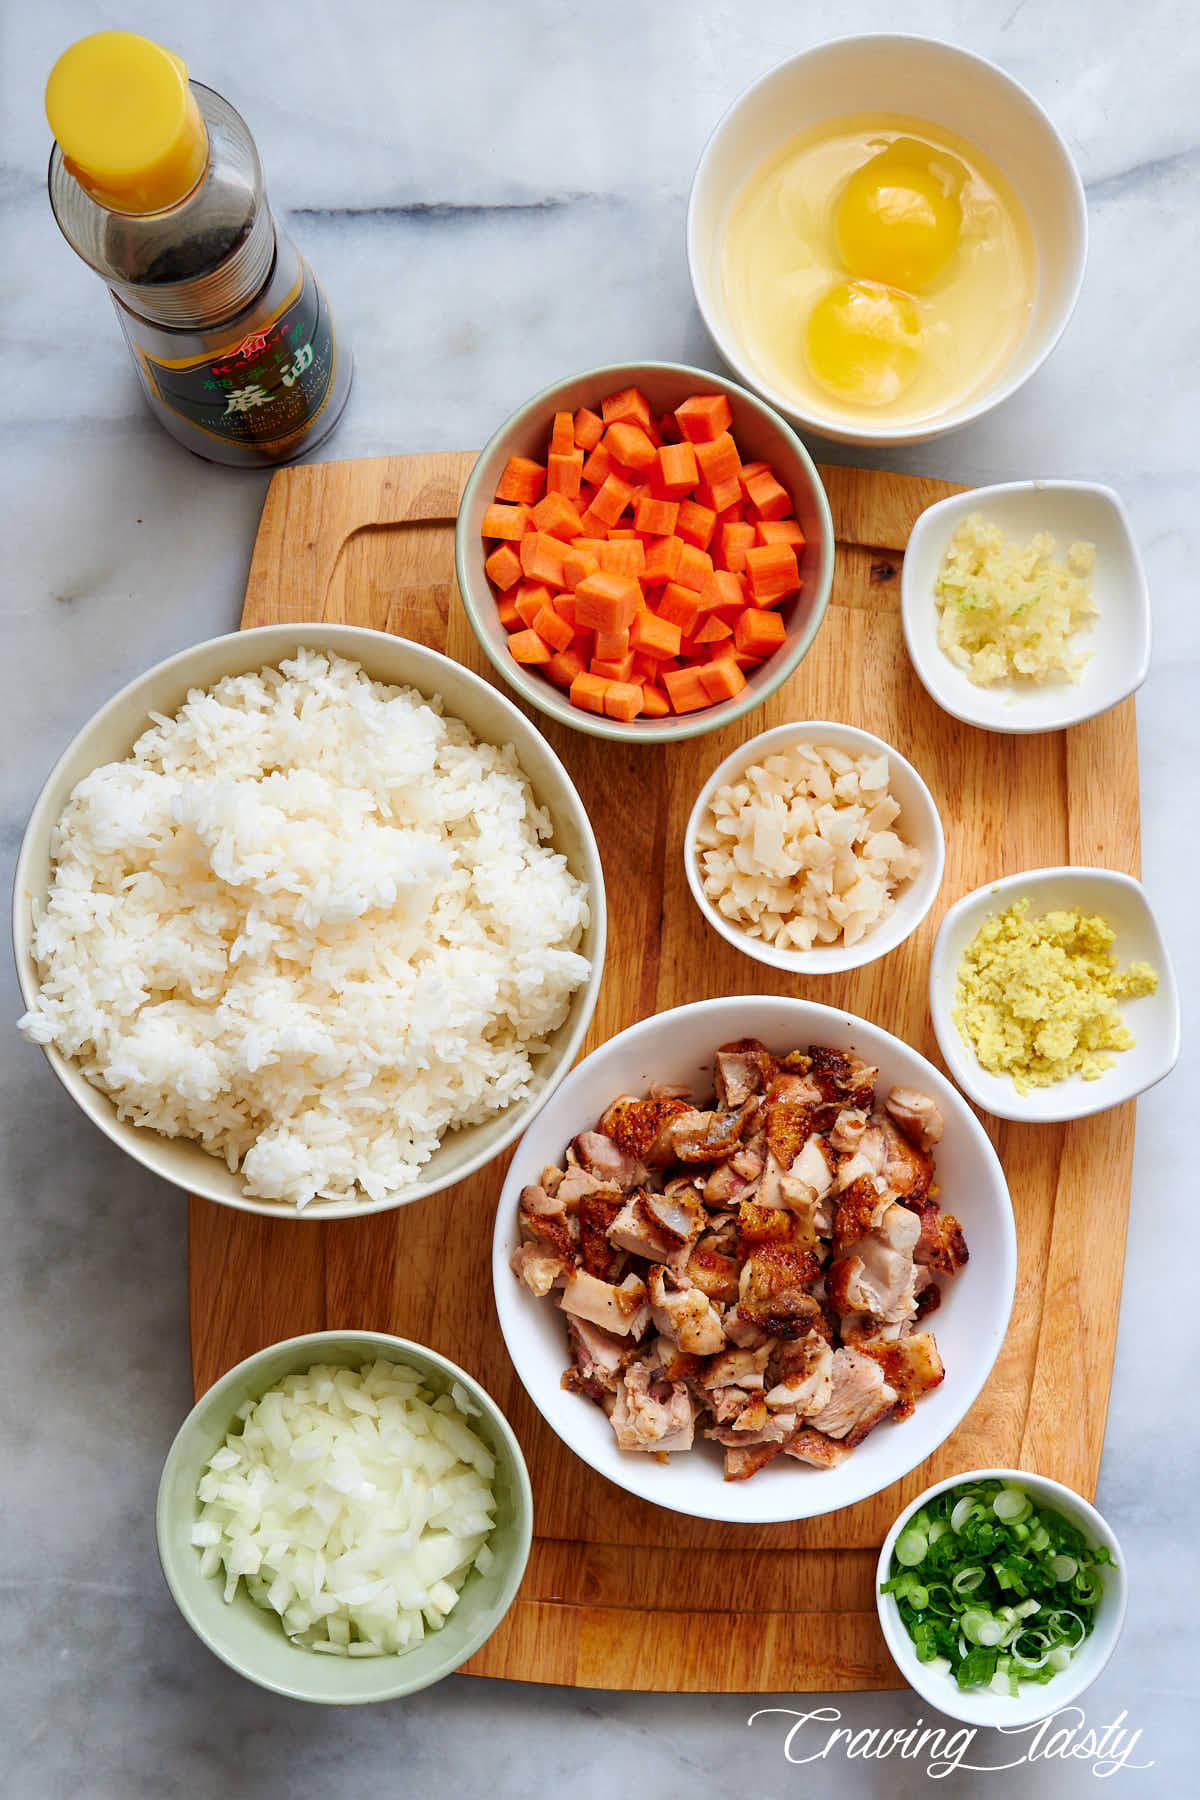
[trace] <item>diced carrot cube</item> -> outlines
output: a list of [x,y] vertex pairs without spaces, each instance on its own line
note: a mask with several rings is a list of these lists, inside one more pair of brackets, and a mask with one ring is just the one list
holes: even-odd
[[755,527],[747,523],[735,523],[721,526],[718,541],[717,562],[727,570],[740,573],[745,570],[745,551],[756,542]]
[[711,697],[701,683],[697,670],[691,667],[665,671],[661,682],[667,692],[673,711],[679,714],[701,709],[711,703]]
[[557,492],[572,500],[577,498],[581,489],[584,454],[583,450],[574,450],[568,453],[549,452],[547,463],[547,490]]
[[683,437],[694,444],[714,441],[727,431],[732,423],[732,410],[725,394],[703,394],[692,396],[676,409],[674,415]]
[[607,520],[596,513],[594,509],[594,502],[595,496],[593,496],[593,503],[581,513],[581,524],[586,535],[606,539],[609,528]]
[[700,505],[688,498],[680,502],[675,532],[677,536],[703,550],[707,549],[712,537],[716,522],[715,510]]
[[575,445],[587,453],[593,450],[600,441],[604,430],[603,422],[599,415],[587,408],[581,407],[575,413],[573,423]]
[[729,623],[733,622],[747,606],[748,601],[744,578],[730,571],[714,570],[701,589],[699,595],[701,611],[705,614],[714,614]]
[[579,514],[572,502],[560,491],[548,491],[541,501],[534,507],[532,516],[534,527],[538,531],[563,540],[570,540],[581,535],[582,529]]
[[797,520],[793,516],[779,520],[761,519],[755,526],[757,542],[761,544],[774,543],[788,543],[798,552],[804,545],[806,541]]
[[642,692],[643,697],[642,710],[646,717],[655,718],[669,716],[671,710],[670,703],[664,691],[655,682],[643,681]]
[[541,608],[534,619],[532,627],[553,652],[560,652],[569,646],[574,635],[572,626],[550,605]]
[[582,627],[607,632],[615,632],[628,628],[643,608],[642,590],[637,581],[629,577],[602,570],[580,583],[575,591],[577,624]]
[[543,674],[559,687],[569,688],[577,676],[585,671],[585,662],[574,648],[569,647],[564,650],[553,654],[542,667]]
[[743,463],[740,471],[739,480],[744,492],[748,483],[759,475],[772,473],[770,465],[761,459]]
[[629,638],[631,649],[649,655],[664,658],[677,656],[680,647],[681,633],[678,625],[649,611],[641,611],[632,621]]
[[694,544],[685,542],[680,557],[680,561],[676,579],[680,585],[700,592],[713,571],[712,558],[702,549],[697,548]]
[[681,499],[687,496],[700,478],[694,448],[689,442],[663,444],[658,453],[659,481],[664,497],[671,499]]
[[[633,526],[624,527],[617,526],[608,531],[606,542],[636,541],[642,543],[641,536]],[[636,490],[639,494],[641,490]]]
[[573,591],[583,579],[599,570],[601,564],[597,554],[578,548],[575,543],[569,547],[563,562],[563,582],[566,587]]
[[582,468],[583,480],[598,489],[604,481],[613,471],[613,459],[601,442],[587,455]]
[[741,488],[735,476],[716,483],[700,482],[694,491],[694,496],[697,503],[712,510],[718,519],[725,513],[739,504],[741,497]]
[[758,517],[762,519],[773,520],[783,519],[791,514],[793,510],[791,498],[769,469],[764,472],[755,474],[743,484],[747,501],[753,506]]
[[695,641],[697,645],[715,643],[729,638],[733,635],[731,626],[714,611],[708,613],[703,623],[695,633]]
[[714,703],[733,697],[746,686],[745,676],[735,661],[730,656],[722,656],[717,660],[697,667],[697,675],[704,690]]
[[543,583],[531,583],[525,582],[518,587],[513,597],[518,615],[525,626],[532,628],[538,614],[544,607],[553,606],[553,593],[550,587]]
[[497,602],[497,615],[500,623],[506,631],[510,632],[518,628],[524,623],[516,604],[515,597],[510,593],[502,596]]
[[665,659],[650,656],[643,652],[634,652],[634,678],[654,682],[659,681],[663,668],[668,665]]
[[683,634],[691,633],[701,612],[700,596],[694,591],[675,582],[668,582],[664,588],[655,609],[659,617],[668,619],[679,627]]
[[619,422],[608,426],[603,441],[603,446],[615,462],[625,468],[641,472],[657,466],[657,450],[644,430],[635,425],[625,422]]
[[643,543],[635,535],[629,538],[614,535],[600,550],[599,562],[602,569],[639,579],[644,569],[645,551]]
[[632,496],[633,487],[614,473],[607,476],[601,485],[590,510],[597,517],[610,527],[616,524]]
[[497,488],[495,498],[499,501],[519,502],[534,505],[544,492],[547,472],[545,466],[529,458],[514,456],[509,459]]
[[783,621],[777,613],[765,609],[747,608],[737,619],[734,630],[734,642],[738,650],[757,657],[768,657],[786,641],[786,631]]
[[714,486],[737,479],[742,464],[733,437],[724,430],[720,435],[709,441],[696,442],[694,451],[701,479]]
[[610,660],[624,656],[630,650],[629,633],[627,628],[617,632],[607,632],[597,631],[595,635],[595,654],[603,659]]
[[645,432],[656,450],[661,446],[663,440],[661,435],[653,418],[650,421],[644,428]]
[[502,591],[506,591],[514,586],[521,574],[521,566],[518,554],[511,548],[509,543],[502,541],[485,561],[485,572],[493,583]]
[[791,545],[776,543],[750,547],[746,552],[746,567],[751,600],[757,606],[768,606],[796,591],[801,586],[795,551]]
[[619,679],[613,681],[604,698],[605,715],[617,720],[630,721],[636,718],[643,709],[644,703],[642,685]]
[[684,439],[674,412],[666,412],[658,417],[657,428],[661,439],[664,444],[678,443]]
[[628,422],[644,429],[650,425],[651,414],[648,402],[637,388],[632,387],[605,397],[602,402],[602,417],[606,427],[615,423]]
[[674,580],[678,570],[684,541],[675,535],[654,540],[646,546],[643,578],[647,585]]
[[614,658],[603,658],[594,654],[589,663],[590,672],[611,681],[626,682],[632,678],[634,657],[632,652],[627,651],[624,655]]
[[527,579],[557,587],[563,586],[563,561],[567,551],[567,545],[559,538],[535,530],[529,532],[521,539],[520,554],[522,568]]
[[550,648],[532,627],[510,635],[508,642],[508,647],[515,660],[524,664],[534,665],[548,662],[552,653]]
[[637,530],[656,537],[668,537],[674,534],[679,510],[678,501],[652,498],[644,495],[636,504],[634,512],[634,525]]
[[725,524],[745,522],[745,506],[739,502],[721,509],[718,513],[717,524],[718,533]]
[[606,679],[581,671],[572,681],[570,687],[570,697],[572,704],[597,714],[604,714],[604,699],[609,684]]
[[574,592],[560,592],[553,596],[552,602],[554,609],[571,627],[574,633],[576,627],[576,605]]
[[606,533],[592,536],[584,535],[571,540],[571,548],[593,556],[598,560],[601,551],[608,540]]
[[485,538],[492,538],[513,541],[521,539],[530,528],[531,510],[528,505],[511,505],[492,503],[485,512],[481,524],[481,535]]
[[565,411],[556,411],[553,417],[553,421],[549,449],[551,454],[564,455],[569,453],[575,449],[574,424],[573,416]]

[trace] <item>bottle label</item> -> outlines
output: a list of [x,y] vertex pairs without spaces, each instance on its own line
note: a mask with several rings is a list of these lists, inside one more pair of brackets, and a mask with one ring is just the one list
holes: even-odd
[[158,359],[135,347],[151,392],[162,405],[214,438],[275,450],[306,433],[328,401],[333,388],[338,353],[328,303],[307,265],[301,264],[301,278],[271,317],[259,320],[214,358],[170,361]]

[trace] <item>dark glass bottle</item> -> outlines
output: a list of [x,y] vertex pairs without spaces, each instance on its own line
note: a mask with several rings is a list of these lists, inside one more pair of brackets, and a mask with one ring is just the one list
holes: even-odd
[[186,68],[172,53],[132,33],[102,32],[80,41],[61,57],[47,84],[46,110],[57,139],[50,158],[49,189],[54,215],[69,244],[107,282],[150,409],[172,435],[201,457],[235,466],[262,467],[290,461],[314,448],[333,430],[348,398],[353,364],[337,337],[325,293],[271,214],[255,144],[241,116],[217,93],[188,79]]

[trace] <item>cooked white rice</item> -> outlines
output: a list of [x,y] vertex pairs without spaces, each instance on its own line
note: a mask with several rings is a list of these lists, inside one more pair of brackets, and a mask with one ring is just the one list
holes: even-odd
[[902,810],[890,793],[888,756],[872,753],[853,755],[831,746],[797,744],[748,766],[734,782],[717,788],[696,833],[703,891],[721,914],[746,933],[783,949],[803,951],[832,944],[854,945],[893,911],[897,888],[921,870],[922,854],[892,829]]
[[95,769],[74,790],[52,840],[53,876],[33,942],[42,988],[20,1029],[80,1062],[89,1080],[112,1096],[122,1119],[199,1142],[241,1171],[249,1194],[305,1205],[315,1197],[384,1199],[412,1184],[449,1129],[486,1119],[529,1093],[537,1059],[590,970],[579,946],[590,916],[586,886],[570,873],[511,747],[478,743],[466,726],[414,691],[373,684],[352,661],[304,650],[281,665],[192,692],[175,719],[157,718],[126,760]]

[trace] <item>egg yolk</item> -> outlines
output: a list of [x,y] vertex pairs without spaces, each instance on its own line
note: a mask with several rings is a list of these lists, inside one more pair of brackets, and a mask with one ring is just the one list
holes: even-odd
[[855,280],[834,285],[812,308],[805,330],[805,347],[810,368],[820,382],[842,398],[866,405],[886,405],[902,394],[918,374],[921,356],[922,330],[916,306],[908,295],[880,283]]
[[958,243],[962,220],[960,194],[964,173],[952,159],[911,138],[899,138],[855,171],[847,182],[836,211],[835,230],[840,257],[851,276],[917,292],[928,286],[948,263]]

